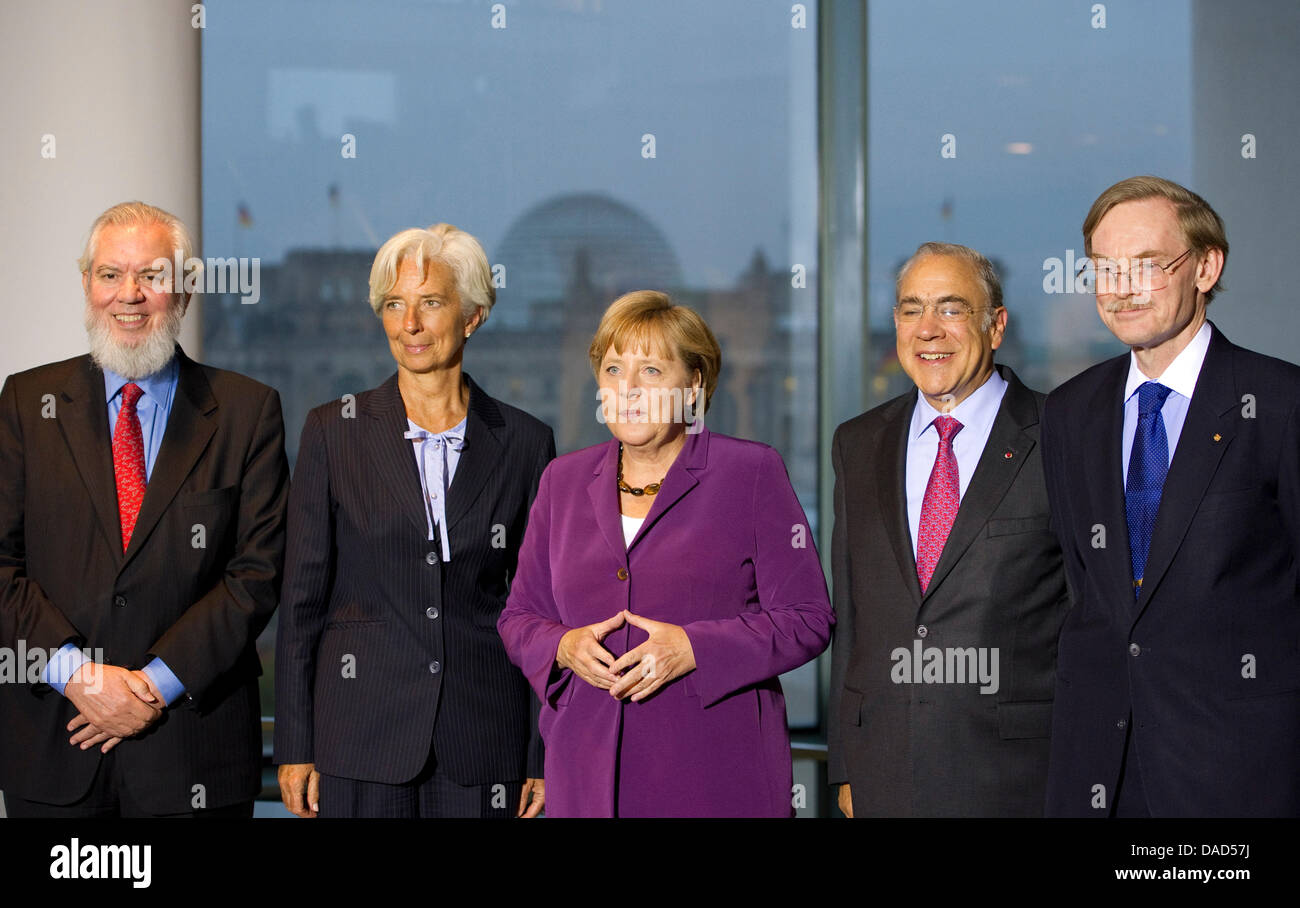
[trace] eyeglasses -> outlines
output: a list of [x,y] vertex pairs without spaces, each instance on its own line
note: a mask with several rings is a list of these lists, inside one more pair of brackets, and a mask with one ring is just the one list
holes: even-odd
[[1085,259],[1076,277],[1083,275],[1092,265],[1094,292],[1099,296],[1113,296],[1118,294],[1121,278],[1127,279],[1130,294],[1139,295],[1164,289],[1168,286],[1171,274],[1179,264],[1193,250],[1189,248],[1166,265],[1161,265],[1154,258],[1128,259],[1128,269],[1121,268],[1121,260],[1098,258]]
[[972,307],[964,302],[954,301],[942,301],[935,303],[903,302],[894,307],[895,318],[900,322],[909,323],[920,321],[927,309],[931,309],[940,321],[951,324],[966,322],[973,313],[986,310],[993,307]]
[[[142,288],[150,288],[157,292],[171,292],[172,285],[170,269],[151,269],[138,272],[133,275],[135,286]],[[92,279],[95,283],[105,286],[115,288],[121,285],[127,275],[123,271],[104,269],[93,273]]]

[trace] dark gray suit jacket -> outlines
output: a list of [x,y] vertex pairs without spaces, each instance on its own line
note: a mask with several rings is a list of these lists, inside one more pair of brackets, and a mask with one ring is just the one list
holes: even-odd
[[[832,556],[836,618],[829,725],[829,782],[852,784],[854,816],[1042,816],[1044,803],[1058,631],[1070,606],[1061,553],[1053,535],[1038,439],[1043,395],[1026,388],[1007,366],[997,367],[1009,385],[926,594],[920,593],[904,495],[907,432],[917,395],[913,390],[841,425],[834,436],[835,514]],[[916,647],[937,649],[953,655],[953,667],[969,665],[966,648],[984,648],[988,668],[997,648],[997,691],[981,694],[979,683],[958,683],[956,672],[945,672],[943,683],[897,683],[904,659],[891,657],[899,649],[912,655]]]

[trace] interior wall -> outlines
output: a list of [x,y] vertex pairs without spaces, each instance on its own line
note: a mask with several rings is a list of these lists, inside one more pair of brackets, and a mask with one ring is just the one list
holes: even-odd
[[[0,112],[4,128],[0,145],[0,271],[6,278],[6,293],[0,296],[0,376],[83,353],[87,346],[82,320],[83,296],[76,264],[93,218],[115,203],[137,198],[176,213],[200,239],[200,30],[193,25],[190,0],[116,0],[112,3],[86,3],[79,0],[8,0],[0,6],[0,84],[5,86]],[[180,340],[190,354],[199,356],[199,311],[192,306]]]

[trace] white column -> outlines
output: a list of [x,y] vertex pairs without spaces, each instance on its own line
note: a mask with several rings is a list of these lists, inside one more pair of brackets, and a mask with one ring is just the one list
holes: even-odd
[[[83,297],[76,263],[94,216],[116,203],[137,198],[176,213],[190,227],[200,250],[200,30],[192,26],[191,0],[8,0],[0,5],[0,121],[5,139],[0,145],[0,267],[5,292],[0,297],[0,376],[87,351],[82,319]],[[192,356],[200,355],[198,306],[187,315],[181,342]]]

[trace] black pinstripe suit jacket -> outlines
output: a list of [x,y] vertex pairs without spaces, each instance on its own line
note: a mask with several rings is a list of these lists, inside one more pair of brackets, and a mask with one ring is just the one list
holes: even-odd
[[470,393],[465,442],[446,504],[451,559],[442,563],[437,542],[429,541],[418,472],[408,439],[406,415],[395,375],[378,388],[359,394],[352,408],[344,400],[314,408],[305,422],[290,496],[288,553],[277,640],[275,763],[314,763],[319,772],[387,784],[411,781],[425,765],[432,751],[440,767],[460,784],[487,784],[542,776],[542,747],[537,731],[537,701],[517,668],[509,661],[496,628],[541,472],[555,454],[552,430],[534,417],[489,397],[466,375]]

